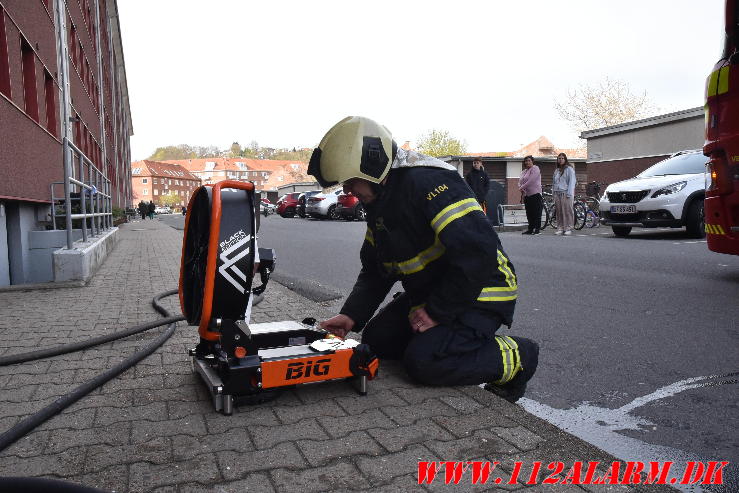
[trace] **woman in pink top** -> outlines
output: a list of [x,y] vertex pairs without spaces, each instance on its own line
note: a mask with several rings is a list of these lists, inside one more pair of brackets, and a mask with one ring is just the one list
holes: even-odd
[[526,235],[536,235],[540,234],[542,209],[543,203],[541,194],[542,190],[540,168],[534,164],[533,156],[529,155],[524,158],[523,163],[524,168],[519,179],[519,189],[522,195],[522,200],[525,206],[528,223],[528,229],[521,234]]

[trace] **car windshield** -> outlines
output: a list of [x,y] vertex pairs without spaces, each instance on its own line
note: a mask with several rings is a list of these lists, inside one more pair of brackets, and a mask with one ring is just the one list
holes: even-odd
[[636,176],[642,178],[670,175],[693,174],[703,173],[705,169],[705,164],[708,160],[702,153],[698,152],[678,155],[659,162]]

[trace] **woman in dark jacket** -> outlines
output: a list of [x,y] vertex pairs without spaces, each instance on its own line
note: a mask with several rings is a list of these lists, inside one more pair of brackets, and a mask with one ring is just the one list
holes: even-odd
[[153,220],[155,212],[156,207],[152,200],[148,205],[148,212],[149,218]]

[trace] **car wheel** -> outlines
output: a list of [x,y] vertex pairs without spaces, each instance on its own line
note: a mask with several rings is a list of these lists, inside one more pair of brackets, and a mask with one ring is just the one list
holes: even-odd
[[705,238],[704,209],[704,201],[702,200],[697,200],[691,203],[688,210],[686,221],[686,228],[689,235],[694,238]]
[[304,218],[306,217],[305,210],[304,208],[298,207],[297,211],[297,215],[302,218]]
[[285,215],[283,217],[291,218],[294,217],[296,212],[295,209],[288,209],[285,211]]
[[361,205],[357,205],[357,207],[355,211],[355,218],[360,221],[365,221],[366,217],[366,213]]
[[336,210],[336,205],[331,205],[333,206],[330,206],[327,212],[327,218],[334,220],[335,220],[339,218],[338,214]]
[[630,226],[612,226],[613,233],[618,237],[624,237],[628,236],[632,229],[632,227]]

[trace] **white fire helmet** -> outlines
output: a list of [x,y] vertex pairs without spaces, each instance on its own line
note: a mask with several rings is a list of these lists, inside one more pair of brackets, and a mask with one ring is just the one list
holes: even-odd
[[384,179],[391,167],[397,148],[390,131],[385,127],[366,117],[352,116],[343,119],[332,127],[325,135],[311,157],[308,169],[308,173],[316,178],[320,185],[324,188],[344,182],[352,178],[361,178],[373,183],[379,183]]

